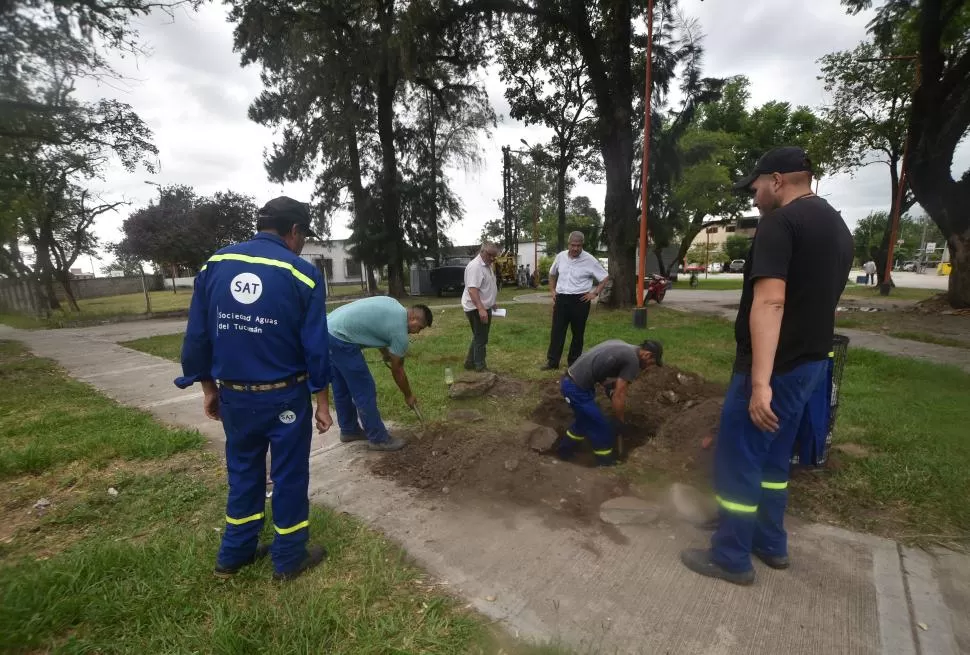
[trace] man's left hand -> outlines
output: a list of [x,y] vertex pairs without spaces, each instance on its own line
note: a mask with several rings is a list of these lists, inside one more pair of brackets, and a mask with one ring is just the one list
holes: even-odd
[[596,298],[599,294],[594,290],[589,292],[588,292],[582,296],[581,300],[584,302],[590,302]]
[[767,432],[776,432],[779,428],[779,421],[771,407],[771,403],[773,395],[771,387],[767,385],[753,388],[751,398],[749,404],[749,414],[753,423],[760,429]]

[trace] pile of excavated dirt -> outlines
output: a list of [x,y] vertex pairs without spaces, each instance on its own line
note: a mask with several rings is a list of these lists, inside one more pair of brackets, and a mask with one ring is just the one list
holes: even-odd
[[[558,378],[541,384],[540,400],[529,420],[513,422],[510,417],[486,417],[482,422],[448,421],[427,426],[404,450],[381,458],[372,464],[373,471],[410,487],[455,497],[504,500],[520,504],[545,506],[578,518],[593,520],[602,501],[628,493],[627,476],[621,475],[624,465],[678,471],[708,471],[724,388],[667,366],[652,370],[629,387],[625,427],[623,434],[624,451],[622,468],[596,469],[588,445],[570,462],[559,461],[550,451],[536,452],[528,447],[536,425],[552,427],[561,438],[572,421],[572,411],[560,395]],[[612,415],[606,395],[598,391],[598,400],[608,417]],[[514,385],[502,384],[504,392]]]

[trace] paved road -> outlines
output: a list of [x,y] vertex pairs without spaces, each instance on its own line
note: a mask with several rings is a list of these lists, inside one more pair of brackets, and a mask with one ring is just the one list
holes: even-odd
[[[370,453],[357,444],[341,445],[335,433],[314,438],[311,460],[311,500],[355,515],[400,543],[418,564],[477,609],[526,639],[556,640],[577,652],[708,655],[783,653],[787,655],[826,653],[873,655],[970,655],[970,627],[965,619],[970,602],[970,559],[944,551],[932,553],[901,547],[893,541],[825,526],[792,522],[792,569],[781,573],[758,565],[756,585],[747,589],[696,576],[679,565],[677,554],[681,548],[705,544],[707,534],[673,522],[620,527],[614,533],[536,511],[487,498],[472,507],[441,496],[432,499],[370,475],[366,463],[374,457],[393,456]],[[201,430],[219,452],[224,438],[219,424],[203,418],[199,390],[178,390],[171,383],[179,371],[177,364],[119,346],[116,342],[184,329],[181,321],[157,321],[68,330],[21,332],[0,326],[0,338],[23,340],[36,354],[57,360],[71,375],[90,384],[121,403],[145,409],[167,423]]]

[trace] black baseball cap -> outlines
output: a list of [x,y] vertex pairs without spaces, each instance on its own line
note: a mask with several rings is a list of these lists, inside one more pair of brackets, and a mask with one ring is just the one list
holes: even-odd
[[661,343],[655,340],[647,340],[640,344],[640,348],[649,352],[653,355],[653,360],[656,365],[662,367],[663,365],[663,347]]
[[291,220],[296,224],[302,226],[307,236],[313,238],[317,238],[311,227],[311,218],[308,205],[286,196],[280,196],[266,203],[259,211],[258,220],[267,219],[282,219]]
[[763,155],[756,164],[754,171],[734,184],[732,188],[736,191],[750,191],[751,184],[761,175],[776,173],[813,172],[810,160],[803,148],[791,146],[773,148]]

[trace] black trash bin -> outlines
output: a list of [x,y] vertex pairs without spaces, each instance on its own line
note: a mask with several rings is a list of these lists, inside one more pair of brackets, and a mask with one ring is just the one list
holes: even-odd
[[[836,422],[841,388],[849,341],[848,337],[836,333],[833,340],[832,349],[829,354],[829,369],[823,383],[815,392],[801,424],[793,450],[791,464],[809,467],[817,467],[825,464],[831,444]],[[818,404],[828,402],[828,417],[825,425],[812,424],[813,419],[817,420],[817,413],[810,410],[813,405],[817,412]],[[821,441],[824,433],[824,442]]]

